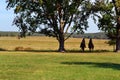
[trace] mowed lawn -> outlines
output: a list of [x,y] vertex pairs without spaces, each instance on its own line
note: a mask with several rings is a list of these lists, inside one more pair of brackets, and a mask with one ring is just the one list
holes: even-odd
[[[113,47],[106,44],[104,43],[108,40],[93,40],[94,42],[96,52],[95,50],[92,54],[92,52],[88,52],[88,51],[84,53],[80,51],[79,53],[79,46],[81,39],[77,38],[78,39],[74,38],[68,39],[65,44],[65,48],[70,52],[60,53],[55,51],[58,49],[58,44],[56,40],[57,39],[45,37],[26,37],[28,38],[18,40],[17,38],[13,37],[0,37],[0,47],[1,49],[5,49],[7,51],[0,51],[0,80],[119,80],[120,78],[120,54],[112,52]],[[29,51],[14,51],[16,47],[22,47],[32,49]],[[86,38],[86,46],[88,42],[88,41]],[[102,52],[97,52],[97,50],[100,51]],[[88,50],[88,48],[85,49]],[[109,50],[108,52],[106,51]]]
[[46,52],[0,52],[0,80],[119,80],[120,78],[120,54],[107,53],[101,54],[103,53],[95,54],[97,53],[91,54],[78,54],[74,53],[74,54],[69,53],[65,54],[66,53],[48,52],[50,53]]

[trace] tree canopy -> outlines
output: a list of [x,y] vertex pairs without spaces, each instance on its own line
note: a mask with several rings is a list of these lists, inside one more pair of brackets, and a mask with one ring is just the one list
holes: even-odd
[[[7,0],[7,9],[14,8],[14,12],[16,15],[15,20],[14,18],[13,24],[17,26],[21,31],[23,36],[25,36],[25,33],[28,32],[36,32],[36,31],[44,34],[48,36],[51,36],[56,37],[60,45],[59,46],[59,51],[64,51],[64,41],[70,37],[71,35],[72,34],[77,31],[77,32],[81,32],[80,33],[87,29],[88,25],[88,23],[87,19],[88,19],[91,12],[91,8],[92,2],[91,4],[90,0]],[[70,33],[72,33],[65,38],[65,34],[69,32]]]
[[[14,24],[18,26],[22,32],[26,32],[28,30],[33,32],[37,29],[38,29],[45,34],[49,36],[53,36],[58,37],[58,33],[61,28],[63,28],[60,26],[63,26],[64,32],[67,32],[70,27],[74,27],[72,28],[73,30],[75,29],[79,31],[80,32],[88,27],[87,23],[87,18],[89,17],[90,11],[90,9],[89,11],[91,5],[89,0],[48,0],[25,0],[7,0],[8,5],[7,8],[9,8],[7,9],[14,8],[14,12],[17,14],[15,19],[13,23]],[[63,22],[63,25],[60,24]],[[43,26],[44,24],[44,28]]]
[[115,41],[116,39],[116,51],[119,51],[120,49],[120,3],[119,5],[120,1],[120,0],[106,0],[102,1],[97,1],[97,4],[100,4],[95,6],[98,8],[96,8],[98,13],[99,13],[98,21],[98,25],[99,29],[100,29],[106,32],[107,36],[112,40]]

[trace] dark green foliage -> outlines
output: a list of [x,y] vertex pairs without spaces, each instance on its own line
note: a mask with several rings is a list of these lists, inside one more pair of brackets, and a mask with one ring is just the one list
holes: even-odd
[[96,11],[98,14],[99,12],[98,21],[98,25],[99,29],[100,29],[106,32],[107,35],[109,39],[114,40],[112,42],[116,40],[116,51],[120,50],[120,18],[119,20],[120,13],[119,6],[117,5],[119,1],[117,0],[110,0],[112,1],[108,0],[102,0],[104,1],[99,1],[95,2],[98,4],[94,6],[97,8]]
[[107,36],[112,40],[116,40],[116,52],[120,51],[120,10],[119,5],[120,7],[119,2],[119,0],[104,0],[100,1],[97,1],[97,3],[101,4],[99,5],[95,5],[98,7],[96,7],[98,11],[95,12],[99,13],[98,23],[98,27],[102,30],[106,32]]
[[115,45],[116,41],[117,40],[111,40],[107,42],[109,45]]
[[[64,41],[70,37],[71,35],[72,34],[77,31],[78,33],[82,32],[88,28],[88,23],[87,19],[88,19],[90,14],[91,14],[92,3],[88,0],[7,0],[7,9],[14,8],[15,15],[16,14],[17,14],[15,19],[12,23],[18,27],[19,27],[20,31],[21,31],[21,35],[24,37],[27,32],[39,32],[45,34],[47,36],[51,36],[56,37],[56,39],[58,40],[60,47],[59,45],[59,49],[60,51],[65,50],[64,47]],[[70,30],[71,27],[72,29],[71,34],[67,37],[63,36]]]
[[[88,27],[87,22],[87,18],[89,17],[91,5],[89,0],[80,0],[78,1],[74,0],[72,1],[68,0],[60,1],[56,0],[52,0],[48,1],[44,0],[36,1],[38,0],[25,0],[27,1],[22,0],[18,0],[10,1],[12,0],[7,0],[8,5],[7,6],[8,10],[10,8],[15,8],[14,11],[17,15],[13,23],[14,24],[23,32],[23,36],[27,31],[35,32],[38,28],[40,32],[46,34],[48,36],[53,36],[58,38],[59,37],[58,33],[59,34],[61,30],[61,19],[65,20],[64,21],[63,29],[65,32],[66,32],[69,27],[70,25],[72,28],[71,23],[74,23],[74,27],[73,32],[77,30],[79,32],[80,32]],[[41,27],[41,25],[42,23],[42,26],[46,26],[45,27]],[[65,31],[64,29],[66,28],[66,30]],[[78,8],[82,7],[81,8],[81,9]]]

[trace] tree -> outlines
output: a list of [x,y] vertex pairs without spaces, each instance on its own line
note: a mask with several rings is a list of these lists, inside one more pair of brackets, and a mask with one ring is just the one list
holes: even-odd
[[119,5],[120,1],[120,0],[112,0],[113,3],[115,8],[116,14],[116,24],[117,22],[116,27],[116,52],[120,51],[120,3]]
[[120,0],[100,0],[102,1],[96,0],[96,2],[93,10],[97,12],[99,12],[98,21],[98,25],[99,29],[100,29],[106,32],[108,37],[112,40],[116,40],[116,50],[114,51],[118,52],[120,49],[120,3],[119,5],[120,1]]
[[[78,32],[83,32],[83,30],[86,30],[88,26],[88,22],[87,19],[88,19],[91,12],[91,5],[92,5],[89,0],[7,0],[7,9],[9,9],[14,8],[14,12],[16,15],[15,20],[14,18],[13,24],[17,26],[21,31],[22,36],[24,37],[27,31],[28,32],[36,32],[36,31],[44,34],[47,36],[51,36],[56,37],[59,43],[59,47],[58,51],[63,52],[61,51],[65,51],[64,45],[64,41],[68,39],[73,33],[77,31]],[[66,33],[70,32],[70,28],[72,28],[71,33],[71,34],[66,37],[65,36]]]

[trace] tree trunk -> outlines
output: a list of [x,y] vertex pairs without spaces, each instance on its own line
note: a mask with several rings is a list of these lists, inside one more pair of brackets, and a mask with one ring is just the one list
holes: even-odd
[[[116,37],[116,52],[119,52],[120,50],[120,17],[117,18],[117,19],[116,32],[117,32]],[[116,0],[112,0],[113,3],[115,8],[116,14],[116,16],[120,16],[120,14],[118,13],[120,13],[118,9],[118,6],[116,4],[117,1]]]
[[58,51],[61,52],[65,52],[64,43],[65,42],[64,37],[64,22],[62,18],[61,17],[60,24],[60,28],[58,40],[59,42],[59,47]]
[[120,24],[118,22],[117,24],[117,28],[116,29],[117,33],[116,44],[116,52],[119,52],[120,50]]
[[64,42],[64,36],[61,32],[61,34],[59,34],[59,41],[58,39],[59,43],[59,47],[58,51],[61,52],[65,52],[64,44],[65,40]]

